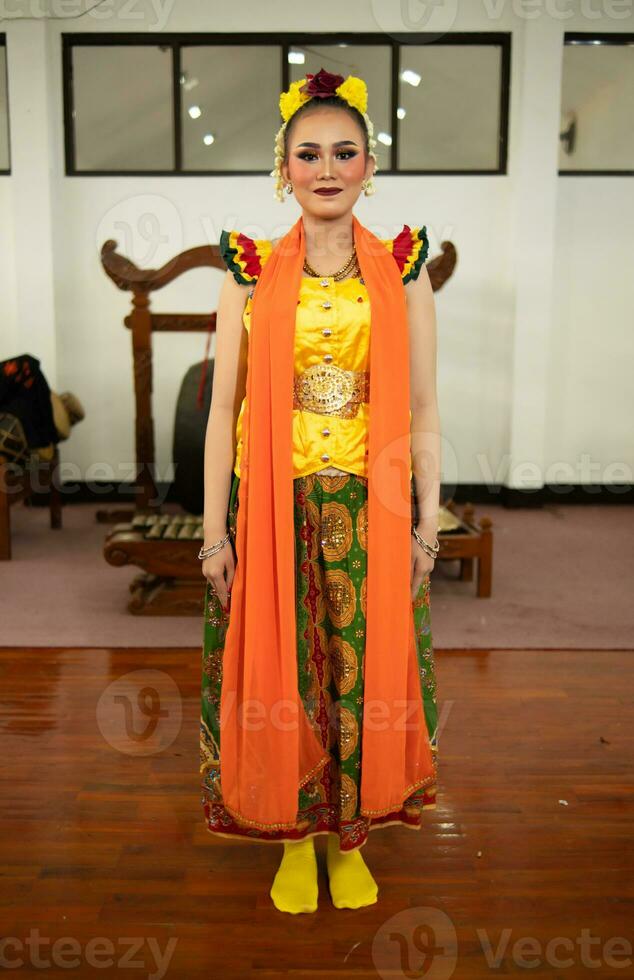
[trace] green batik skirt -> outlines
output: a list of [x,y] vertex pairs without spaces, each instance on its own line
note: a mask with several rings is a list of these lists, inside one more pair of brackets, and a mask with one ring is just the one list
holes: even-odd
[[[435,808],[436,779],[407,797],[400,809],[374,819],[359,815],[363,698],[362,673],[365,639],[367,547],[367,478],[351,474],[312,474],[294,479],[294,516],[296,551],[296,598],[298,686],[309,719],[318,724],[323,745],[332,758],[313,780],[299,789],[296,828],[272,831],[239,825],[223,806],[220,782],[221,745],[219,724],[223,650],[230,612],[224,613],[216,595],[208,582],[205,589],[200,746],[203,809],[208,829],[214,834],[268,842],[298,839],[322,833],[338,834],[340,850],[350,850],[364,845],[371,828],[399,824],[419,829],[423,810]],[[413,603],[421,691],[435,767],[437,756],[437,716],[436,687],[430,617],[430,579],[426,576]],[[228,527],[235,538],[239,478],[234,472],[228,511]]]

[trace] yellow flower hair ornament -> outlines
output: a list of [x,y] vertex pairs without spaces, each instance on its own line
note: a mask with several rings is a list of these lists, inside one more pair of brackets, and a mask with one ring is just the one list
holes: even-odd
[[[275,137],[275,167],[269,174],[277,179],[274,196],[280,203],[284,201],[284,182],[281,171],[285,153],[285,134],[288,123],[294,114],[302,105],[311,100],[337,95],[362,114],[368,130],[369,154],[375,161],[375,173],[378,169],[375,151],[376,141],[373,136],[374,127],[367,114],[367,88],[365,82],[360,78],[350,75],[344,80],[343,76],[328,72],[321,68],[317,74],[307,74],[306,78],[291,83],[288,91],[280,94],[279,106],[283,122]],[[368,196],[375,192],[371,178],[364,182],[364,192]]]

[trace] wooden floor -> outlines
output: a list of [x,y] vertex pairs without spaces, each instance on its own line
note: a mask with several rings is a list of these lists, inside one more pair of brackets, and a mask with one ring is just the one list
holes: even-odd
[[[373,831],[363,853],[381,888],[377,905],[356,912],[333,909],[324,873],[324,837],[317,838],[320,867],[320,906],[314,915],[289,916],[274,909],[268,891],[282,850],[279,844],[238,843],[210,835],[203,822],[198,781],[198,731],[200,656],[197,650],[30,649],[0,650],[1,751],[0,834],[0,934],[0,968],[20,963],[16,977],[167,977],[182,980],[249,978],[472,978],[525,975],[554,978],[633,976],[634,868],[634,657],[628,652],[520,651],[435,651],[441,723],[439,747],[440,778],[437,809],[426,811],[422,831],[392,827]],[[40,942],[39,950],[25,944],[30,935]]]

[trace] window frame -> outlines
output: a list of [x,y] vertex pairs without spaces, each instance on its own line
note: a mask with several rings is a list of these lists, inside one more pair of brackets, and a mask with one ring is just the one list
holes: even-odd
[[[292,47],[346,43],[391,48],[391,142],[389,168],[381,168],[381,175],[398,176],[425,175],[460,176],[497,176],[508,174],[508,146],[511,56],[511,32],[448,32],[440,36],[430,32],[385,34],[344,32],[318,33],[165,33],[158,38],[151,33],[62,33],[63,114],[64,122],[65,176],[170,176],[177,177],[270,176],[270,169],[182,169],[182,147],[180,81],[183,47],[233,45],[256,46],[269,45],[280,48],[282,91],[287,91],[290,84],[288,53]],[[492,169],[397,169],[399,132],[397,115],[400,61],[401,51],[409,46],[424,45],[494,45],[499,47],[501,69],[499,97],[498,166]],[[174,161],[174,170],[79,170],[76,166],[72,64],[73,48],[81,46],[104,46],[149,45],[153,47],[172,47],[172,74]]]
[[6,168],[0,167],[0,176],[10,176],[12,173],[12,158],[11,135],[10,109],[9,90],[8,63],[8,53],[7,48],[6,33],[0,33],[0,48],[3,48],[5,52],[5,88],[7,104],[6,107],[7,133],[8,167]]

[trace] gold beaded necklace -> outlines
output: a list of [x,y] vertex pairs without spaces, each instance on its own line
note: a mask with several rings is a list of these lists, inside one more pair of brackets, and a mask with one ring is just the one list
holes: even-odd
[[356,248],[353,247],[352,253],[344,266],[331,276],[326,276],[315,271],[305,258],[304,263],[304,271],[310,276],[316,278],[332,278],[337,281],[346,277],[350,271],[358,271],[358,266]]

